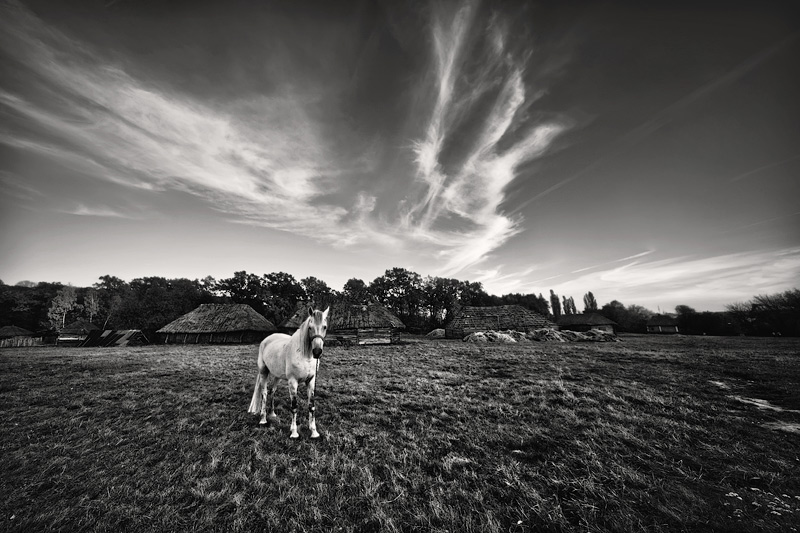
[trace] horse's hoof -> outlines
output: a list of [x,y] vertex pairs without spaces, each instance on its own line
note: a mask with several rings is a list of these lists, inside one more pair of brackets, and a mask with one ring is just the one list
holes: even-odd
[[264,419],[263,419],[258,423],[261,425],[267,425],[268,423],[268,421]]
[[316,433],[312,433],[310,437],[312,439],[318,439],[320,438],[320,434],[315,432]]
[[290,435],[290,439],[299,439],[299,435],[298,433],[294,433]]

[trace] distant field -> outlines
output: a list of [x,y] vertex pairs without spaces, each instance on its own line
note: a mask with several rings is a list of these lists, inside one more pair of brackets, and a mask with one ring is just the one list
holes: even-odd
[[300,441],[288,440],[288,393],[280,388],[279,429],[265,429],[247,411],[255,376],[256,346],[103,348],[89,349],[24,348],[0,350],[0,531],[157,531],[328,531],[797,531],[800,513],[800,340],[782,339],[631,336],[618,343],[487,345],[409,338],[406,344],[388,347],[329,348],[323,356],[318,387],[317,422],[323,439],[311,442],[303,419]]

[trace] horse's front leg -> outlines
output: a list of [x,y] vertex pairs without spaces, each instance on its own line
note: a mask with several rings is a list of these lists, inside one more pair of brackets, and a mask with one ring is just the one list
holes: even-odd
[[296,423],[298,408],[297,394],[298,388],[298,381],[291,377],[288,381],[288,385],[291,404],[292,418],[290,429],[290,438],[294,439],[299,438],[299,434],[297,430],[297,423]]
[[314,439],[319,438],[319,434],[317,431],[315,420],[315,377],[313,377],[307,381],[308,407],[308,426],[311,433],[311,438]]

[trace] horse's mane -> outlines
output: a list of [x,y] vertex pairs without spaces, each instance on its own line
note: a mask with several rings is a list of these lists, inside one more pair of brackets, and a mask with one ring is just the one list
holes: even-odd
[[311,317],[307,317],[300,325],[291,338],[290,342],[293,350],[301,352],[304,357],[311,357],[311,348],[310,343],[306,341],[308,334],[308,324]]

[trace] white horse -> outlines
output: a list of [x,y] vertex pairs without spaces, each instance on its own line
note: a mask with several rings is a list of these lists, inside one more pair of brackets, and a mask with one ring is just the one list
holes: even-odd
[[[315,422],[314,392],[319,359],[323,351],[324,341],[327,331],[327,319],[330,308],[320,311],[309,307],[309,315],[292,336],[280,333],[272,334],[262,341],[259,348],[258,369],[254,392],[248,411],[252,414],[261,414],[260,424],[268,424],[268,417],[277,422],[274,406],[274,394],[279,380],[287,380],[291,403],[292,417],[290,438],[299,438],[296,421],[298,408],[297,397],[298,385],[301,380],[307,387],[309,416],[308,423],[312,440],[319,437]],[[267,416],[267,403],[268,399],[270,411]]]

